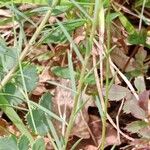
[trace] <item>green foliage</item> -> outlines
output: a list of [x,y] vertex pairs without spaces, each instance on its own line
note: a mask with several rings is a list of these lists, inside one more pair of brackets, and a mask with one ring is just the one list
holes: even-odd
[[120,14],[119,18],[122,24],[125,28],[127,31],[129,35],[135,34],[136,32],[136,31],[134,27],[130,22],[124,15]]
[[68,67],[63,67],[55,66],[51,68],[52,74],[53,72],[56,76],[66,79],[70,79],[70,72]]
[[2,110],[14,124],[19,130],[22,134],[26,135],[30,141],[31,144],[33,141],[33,139],[30,133],[27,129],[18,115],[12,107],[8,107],[7,105],[9,104],[7,100],[4,96],[0,95],[0,105],[1,103],[0,107]]
[[[42,43],[53,43],[58,44],[63,43],[67,41],[67,39],[62,30],[59,26],[55,26],[57,27],[53,27],[52,29],[45,29],[47,30],[43,31],[43,35],[41,40],[39,40],[44,42]],[[84,23],[85,25],[85,20],[83,19],[78,19],[70,21],[64,23],[64,26],[69,33],[71,33],[76,29],[83,25]]]
[[41,138],[37,139],[33,145],[32,150],[45,150],[46,148],[45,147],[45,143],[43,139],[44,138]]
[[134,121],[127,125],[125,129],[130,132],[132,133],[136,133],[143,137],[144,138],[150,139],[150,135],[149,124],[146,122],[141,120],[139,121]]
[[0,149],[3,150],[29,150],[29,139],[24,135],[22,135],[18,140],[15,136],[3,137],[0,138]]
[[[3,91],[6,96],[5,96],[9,103],[15,105],[22,104],[20,103],[25,102],[24,97],[22,93],[23,85],[21,76],[18,71],[17,77],[16,75],[15,80],[15,82],[13,83],[11,82],[6,84],[6,85]],[[36,67],[31,65],[28,65],[23,68],[23,73],[25,81],[26,87],[28,92],[31,92],[37,85],[38,77]]]
[[[135,7],[141,7],[143,4],[143,0],[136,0],[135,3]],[[148,0],[146,0],[146,2],[145,7],[150,8],[150,1]]]
[[0,149],[3,150],[18,150],[17,143],[17,141],[15,137],[13,136],[9,136],[11,137],[1,137],[0,140]]
[[2,4],[7,3],[12,3],[10,2],[17,3],[27,3],[34,4],[38,4],[42,5],[49,4],[49,2],[52,0],[0,0],[1,5]]
[[1,71],[0,75],[0,79],[2,79],[9,70],[15,65],[16,65],[17,61],[17,50],[15,48],[11,47],[7,47],[7,45],[5,41],[3,40],[5,39],[0,38],[0,64],[1,62],[0,66],[1,68],[0,73]]
[[146,44],[147,36],[147,31],[146,30],[142,30],[139,32],[134,32],[134,33],[129,35],[128,38],[129,43],[135,45],[133,44],[137,45],[141,45],[139,44],[145,45]]
[[[36,67],[30,64],[23,67],[23,74],[25,82],[26,88],[27,88],[27,92],[31,92],[33,89],[34,91],[34,89],[37,85],[38,80],[38,76],[37,72]],[[21,76],[18,72],[18,74],[15,79],[17,84],[20,88],[23,88],[23,85]]]
[[95,77],[93,73],[89,74],[85,79],[84,82],[85,84],[89,84],[93,85],[96,84]]
[[22,135],[18,140],[18,149],[21,150],[29,150],[29,143],[30,145],[29,140],[25,135]]
[[[32,109],[32,113],[34,121],[36,128],[37,131],[39,135],[45,135],[49,132],[49,128],[46,115],[45,112],[38,108],[34,109]],[[42,107],[49,109],[47,110],[51,110],[51,103],[52,95],[49,93],[45,93],[42,97],[40,101],[39,105],[44,106]],[[34,132],[35,132],[33,124],[31,117],[31,115],[29,112],[26,117],[27,119],[28,124],[32,130]],[[50,117],[49,118],[50,120]]]
[[138,93],[140,93],[146,90],[146,85],[145,84],[144,77],[143,76],[139,76],[135,78],[134,83],[135,86],[138,91]]
[[140,130],[140,129],[144,128],[148,126],[148,125],[149,124],[144,121],[135,121],[127,125],[126,129],[130,132],[134,133],[138,133]]
[[[37,131],[39,135],[43,135],[42,136],[47,134],[49,132],[47,120],[44,112],[38,109],[33,109],[32,112],[33,117],[36,128]],[[26,116],[28,123],[29,127],[31,128],[34,133],[36,132],[34,128],[30,113],[28,113],[27,118]]]
[[[52,73],[53,73],[58,77],[66,79],[71,79],[70,75],[70,71],[68,67],[63,67],[55,66],[51,68]],[[96,83],[94,74],[92,73],[89,74],[89,76],[88,74],[84,80],[84,83],[87,84],[91,84],[92,85]],[[77,72],[74,71],[75,76],[78,80],[80,74],[81,73]]]
[[[3,17],[0,22],[0,25],[8,25],[16,22],[18,26],[13,28],[13,33],[14,43],[5,42],[4,39],[0,38],[0,80],[1,82],[13,67],[14,70],[6,84],[2,88],[0,98],[0,107],[2,110],[19,130],[23,136],[17,138],[13,136],[0,138],[0,149],[21,150],[27,150],[32,148],[32,150],[46,150],[45,143],[43,138],[39,138],[34,141],[31,133],[42,136],[48,135],[52,139],[52,143],[55,149],[64,149],[67,144],[75,118],[87,102],[80,102],[80,97],[84,88],[85,92],[91,87],[90,92],[94,95],[96,100],[95,102],[102,119],[102,144],[106,143],[105,142],[106,119],[107,109],[107,100],[114,101],[118,101],[125,98],[126,100],[124,104],[123,111],[126,113],[130,113],[136,118],[142,120],[133,122],[126,127],[127,131],[133,133],[137,133],[145,138],[149,138],[148,125],[147,121],[148,115],[147,111],[139,103],[133,96],[128,89],[122,86],[113,84],[113,78],[110,88],[109,79],[109,63],[104,65],[104,80],[106,81],[103,86],[102,95],[99,96],[104,96],[104,101],[106,109],[102,108],[101,100],[98,95],[94,73],[92,72],[88,73],[89,69],[88,62],[92,56],[91,51],[92,49],[97,48],[96,42],[101,34],[99,31],[104,28],[107,33],[101,36],[107,44],[104,43],[104,49],[108,49],[109,52],[104,54],[109,58],[110,47],[115,48],[116,44],[120,43],[122,47],[128,47],[123,38],[127,35],[128,44],[141,46],[149,48],[146,28],[145,30],[137,31],[135,26],[130,22],[126,16],[121,13],[122,9],[114,12],[116,6],[115,2],[111,4],[109,0],[100,1],[80,0],[61,0],[58,6],[50,8],[50,6],[58,0],[0,0],[0,6],[11,10],[13,15],[10,17]],[[60,78],[69,79],[71,82],[71,87],[65,87],[65,85],[61,85],[61,87],[67,88],[74,93],[74,108],[67,124],[64,120],[68,120],[68,116],[61,116],[61,118],[52,112],[52,95],[48,92],[41,97],[38,103],[28,100],[32,97],[28,98],[28,94],[32,94],[32,92],[37,86],[38,79],[37,68],[30,64],[31,63],[24,64],[23,59],[19,59],[20,52],[23,53],[22,50],[28,42],[28,34],[24,41],[25,35],[21,37],[24,33],[24,27],[29,23],[38,29],[29,41],[29,47],[28,52],[38,45],[40,48],[40,44],[45,44],[53,47],[57,49],[57,44],[63,44],[69,42],[72,48],[68,53],[68,63],[67,67],[54,66],[50,67],[53,74]],[[134,81],[134,85],[138,91],[139,94],[147,89],[144,81],[144,76],[147,72],[149,66],[145,64],[148,54],[144,49],[139,49],[135,56],[134,60],[135,70],[129,73],[132,78],[137,76]],[[16,106],[24,102],[27,102],[28,106],[26,117],[26,122],[29,128],[30,132],[28,130],[26,126],[13,108],[14,104]],[[60,52],[50,51],[36,58],[39,61],[46,63],[54,56],[58,57],[66,52],[65,48]],[[118,17],[123,27],[122,31],[126,34],[120,34],[121,37],[110,36],[111,34],[110,22],[115,20],[114,25],[118,26]],[[20,4],[18,3],[27,3],[38,4],[35,9],[22,12],[17,8]],[[81,27],[85,29],[82,31],[85,36],[84,40],[76,44],[74,39],[81,38],[74,36],[74,31]],[[58,135],[51,119],[55,119],[61,122],[63,126],[62,130],[64,137]],[[41,25],[38,24],[41,20],[35,24],[32,18],[36,16],[47,16],[44,20]],[[138,10],[143,4],[143,0],[137,0],[134,7]],[[60,21],[59,16],[61,14],[66,15],[65,21]],[[55,17],[54,24],[49,19],[51,13]],[[73,145],[72,149],[76,149],[76,147],[82,139],[80,139]],[[76,55],[75,58],[77,65],[75,64],[72,58],[74,51]],[[118,39],[116,43],[111,43],[110,39],[114,40]],[[149,8],[150,6],[148,0],[145,7]],[[101,17],[101,14],[104,14],[105,9],[106,18]],[[81,66],[83,68],[78,71],[77,68]],[[144,24],[146,19],[143,17]],[[18,45],[16,46],[9,46],[7,45]],[[48,10],[49,14],[45,15]],[[24,77],[25,83],[22,82]],[[18,70],[18,62],[20,67]],[[113,72],[113,64],[111,70]],[[142,74],[142,78],[138,77]],[[20,50],[18,53],[18,46]],[[23,72],[20,71],[22,67]],[[125,81],[121,75],[120,77]],[[96,59],[97,62],[99,55]]]
[[[17,105],[22,103],[24,98],[18,86],[12,83],[8,83],[5,87],[4,94],[6,94],[6,96],[5,96],[9,103],[13,105]],[[7,95],[8,94],[10,95]]]

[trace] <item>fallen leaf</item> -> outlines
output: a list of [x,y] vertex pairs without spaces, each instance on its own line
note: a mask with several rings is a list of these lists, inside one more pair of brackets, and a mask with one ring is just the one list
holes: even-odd
[[[101,142],[102,130],[102,123],[99,117],[92,115],[90,115],[90,117],[89,126],[94,136],[97,141],[97,143],[100,143]],[[111,125],[107,123],[106,132],[106,140],[105,147],[109,146],[110,145],[118,145],[120,144],[118,139],[117,136],[117,132]]]
[[[54,112],[55,113],[59,116],[65,116],[67,122],[68,120],[69,122],[70,115],[72,110],[74,106],[74,94],[71,90],[63,88],[58,86],[55,91],[53,101],[52,108]],[[89,131],[87,127],[87,124],[89,120],[88,109],[89,106],[94,106],[94,102],[92,96],[89,96],[85,94],[82,94],[80,100],[82,103],[86,103],[85,104],[83,108],[81,113],[80,111],[76,117],[72,131],[71,135],[75,135],[82,138],[87,139],[91,136],[90,135]],[[71,81],[67,79],[61,79],[59,84],[68,88],[71,88]],[[58,130],[59,134],[63,134],[62,127],[63,125],[59,122],[55,120],[54,119],[54,124],[55,126]]]
[[124,104],[123,111],[126,113],[130,113],[135,117],[139,119],[140,119],[144,120],[147,116],[146,112],[139,106],[138,102],[134,96],[130,97],[132,98],[126,100]]
[[148,104],[149,106],[148,102],[149,102],[150,91],[147,90],[143,91],[143,92],[139,94],[139,102],[138,102],[140,107],[148,113]]
[[[130,92],[128,89],[122,86],[113,84],[109,90],[108,97],[109,100],[112,101],[118,101],[126,97]],[[104,89],[103,92],[104,96],[106,96],[106,91],[105,93],[106,89]]]
[[[123,51],[122,51],[118,48],[116,48],[113,52],[112,50],[111,57],[113,62],[117,65],[119,69],[124,70],[124,68],[126,64],[130,57],[126,56]],[[129,62],[127,68],[126,66],[125,72],[127,72],[135,70],[135,61],[132,57]]]
[[96,147],[92,145],[88,145],[83,149],[86,150],[97,150],[97,147]]

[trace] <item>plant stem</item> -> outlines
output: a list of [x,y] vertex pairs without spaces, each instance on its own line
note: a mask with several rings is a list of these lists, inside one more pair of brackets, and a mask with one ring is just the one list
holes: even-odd
[[[24,49],[19,58],[19,60],[17,64],[12,68],[4,78],[0,84],[0,92],[2,89],[13,76],[13,75],[18,67],[18,63],[22,61],[26,56],[30,50],[31,48],[34,44],[37,38],[41,32],[50,16],[51,16],[52,10],[57,4],[58,2],[58,0],[54,0],[54,1],[50,9],[46,14],[41,23],[35,32],[30,40],[28,45],[26,45],[25,49]],[[33,140],[32,136],[25,126],[22,121],[13,108],[9,107],[5,107],[5,108],[3,107],[2,109],[4,112],[8,117],[20,131],[21,133],[26,135],[30,140],[32,146],[34,140]],[[7,105],[8,103],[8,102],[5,97],[1,96],[0,97],[1,104]]]
[[93,45],[93,41],[95,33],[98,20],[99,6],[100,5],[96,5],[99,3],[99,0],[96,0],[95,5],[94,13],[94,17],[92,23],[92,28],[91,33],[89,39],[87,39],[87,46],[84,62],[84,64],[83,64],[80,76],[79,83],[77,90],[77,94],[75,96],[74,101],[74,105],[69,121],[65,136],[65,144],[63,148],[63,150],[65,150],[67,146],[67,144],[69,137],[70,134],[76,117],[76,113],[78,106],[79,101],[81,93],[82,93],[82,88],[84,81],[85,74],[86,72],[86,68],[88,64],[89,59]]
[[[54,0],[54,1],[50,9],[46,14],[41,23],[36,30],[29,42],[28,45],[26,45],[24,49],[19,58],[20,63],[26,56],[30,50],[31,48],[34,44],[37,38],[41,32],[45,25],[47,21],[51,15],[53,8],[58,4],[59,0]],[[14,73],[18,67],[18,62],[8,73],[1,82],[0,87],[0,92],[2,89],[6,84],[13,76]]]
[[[107,108],[108,102],[109,86],[109,75],[110,71],[109,62],[109,58],[110,42],[110,22],[108,19],[107,25],[107,41],[106,56],[106,86],[105,84],[106,89],[105,104],[104,110],[104,114],[102,120],[102,135],[101,150],[104,150],[106,140],[106,136],[107,122],[106,124],[107,118]],[[109,19],[110,13],[110,3],[109,1],[108,12],[108,17]]]

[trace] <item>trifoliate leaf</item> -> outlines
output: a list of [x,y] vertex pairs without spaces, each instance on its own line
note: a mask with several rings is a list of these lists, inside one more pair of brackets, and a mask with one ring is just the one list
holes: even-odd
[[33,145],[32,150],[46,150],[45,146],[45,142],[44,142],[43,138],[38,138],[40,139],[37,139]]

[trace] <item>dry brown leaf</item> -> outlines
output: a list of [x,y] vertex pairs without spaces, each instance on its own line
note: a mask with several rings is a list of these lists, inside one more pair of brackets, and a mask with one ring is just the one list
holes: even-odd
[[97,150],[97,147],[96,147],[92,145],[88,145],[83,149],[86,150]]
[[128,114],[129,113],[130,113],[135,117],[139,119],[142,119],[143,120],[147,118],[147,115],[145,111],[140,107],[138,102],[134,96],[130,97],[132,98],[126,100],[124,104],[123,111]]
[[[53,99],[53,110],[57,115],[62,116],[65,114],[66,118],[66,121],[68,121],[72,110],[74,105],[73,100],[73,94],[71,90],[65,89],[61,87],[57,87],[55,93],[55,97]],[[75,136],[81,137],[85,139],[89,138],[90,137],[89,130],[87,128],[87,123],[89,120],[88,111],[88,107],[94,105],[92,97],[85,94],[84,94],[80,97],[83,97],[79,100],[83,100],[84,103],[87,100],[89,100],[87,104],[86,102],[84,109],[83,107],[82,112],[79,112],[75,120],[74,125],[72,131],[72,135],[77,135]],[[61,79],[60,84],[69,88],[71,88],[71,81],[66,79]],[[59,132],[61,134],[62,126],[59,121],[54,121],[54,123],[56,127]]]
[[150,141],[145,139],[136,139],[130,144],[134,146],[133,150],[150,150]]
[[[96,116],[92,115],[90,115],[90,123],[89,125],[93,134],[94,135],[96,140],[97,140],[97,143],[100,143],[101,142],[102,128],[102,124],[100,118]],[[117,131],[109,124],[107,124],[106,131],[107,129],[106,138],[106,142],[105,147],[111,145],[115,145],[113,144],[118,145],[120,144],[118,139],[117,136]]]
[[[130,57],[126,56],[123,51],[118,48],[116,48],[116,49],[112,51],[111,56],[112,60],[119,68],[119,69],[123,70],[126,64]],[[126,68],[125,72],[133,71],[135,68],[135,61],[132,57],[129,62],[127,67]]]
[[12,15],[11,11],[9,10],[4,9],[6,10],[2,9],[0,9],[0,16],[1,16],[5,17],[3,16],[7,17],[11,17]]
[[8,134],[7,130],[8,124],[9,123],[5,120],[1,118],[0,119],[0,136],[3,136]]
[[[148,112],[148,104],[150,93],[150,91],[147,90],[143,91],[143,92],[139,94],[139,106],[144,110],[147,112]],[[149,115],[150,115],[150,114],[149,113]]]

